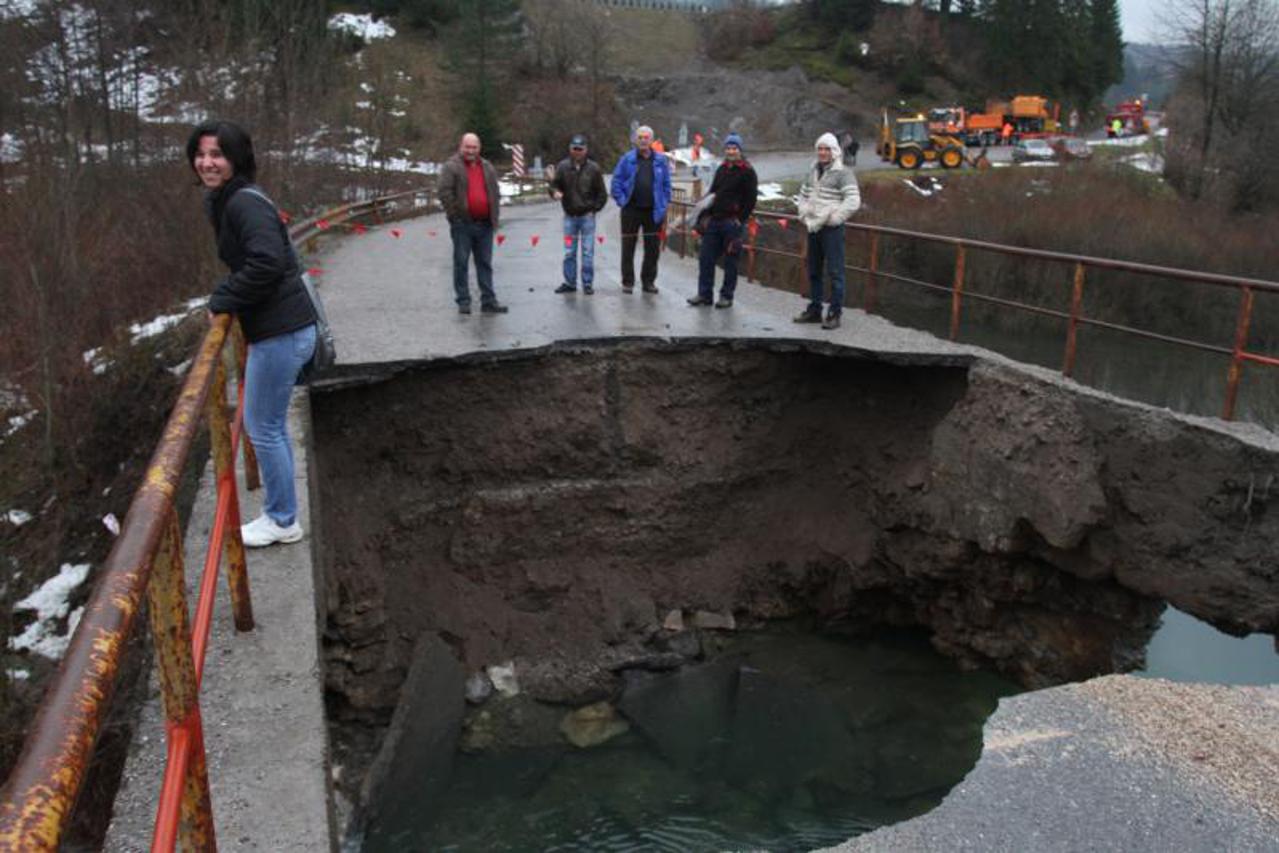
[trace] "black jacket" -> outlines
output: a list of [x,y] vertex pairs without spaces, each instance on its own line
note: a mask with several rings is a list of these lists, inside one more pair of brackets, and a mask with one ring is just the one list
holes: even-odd
[[208,309],[214,313],[233,313],[238,315],[247,341],[254,342],[302,328],[316,321],[314,309],[301,281],[298,261],[285,226],[274,206],[262,196],[239,191],[250,184],[240,178],[234,178],[228,184],[206,196],[206,204],[215,232],[219,258],[230,268],[231,274],[220,282],[209,300]]
[[554,176],[549,183],[549,191],[559,190],[563,195],[561,202],[564,213],[570,216],[581,216],[597,212],[603,209],[608,200],[608,192],[605,186],[602,170],[594,160],[586,158],[580,168],[576,167],[570,157],[566,157],[556,167]]
[[744,223],[751,215],[756,205],[758,190],[758,178],[753,168],[745,159],[735,161],[724,161],[716,171],[709,192],[714,193],[715,197],[710,209],[710,217],[717,219],[736,219]]

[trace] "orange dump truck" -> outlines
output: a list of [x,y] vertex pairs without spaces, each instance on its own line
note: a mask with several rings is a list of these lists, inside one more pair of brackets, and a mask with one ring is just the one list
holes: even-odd
[[1039,137],[1060,133],[1059,113],[1061,105],[1053,104],[1050,112],[1048,99],[1040,96],[1016,96],[1010,101],[988,100],[984,112],[966,114],[961,134],[968,146],[989,146],[999,144],[1003,127],[1006,123],[1012,126],[1014,139]]

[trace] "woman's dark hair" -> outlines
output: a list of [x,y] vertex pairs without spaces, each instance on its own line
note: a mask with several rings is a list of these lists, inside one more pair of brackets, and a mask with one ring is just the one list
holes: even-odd
[[211,120],[202,123],[193,130],[187,141],[186,150],[189,165],[195,170],[194,160],[198,151],[200,139],[207,136],[215,136],[223,156],[232,164],[235,176],[241,176],[249,182],[256,181],[256,165],[251,138],[247,131],[231,121]]

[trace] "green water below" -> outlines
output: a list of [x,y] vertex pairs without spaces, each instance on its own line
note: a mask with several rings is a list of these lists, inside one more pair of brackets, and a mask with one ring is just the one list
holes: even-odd
[[1000,698],[1018,691],[1014,684],[985,672],[963,672],[931,648],[923,634],[893,633],[865,641],[773,634],[736,637],[712,665],[670,677],[671,694],[656,680],[644,685],[649,704],[631,707],[632,731],[599,747],[520,749],[477,756],[459,755],[445,797],[415,825],[395,832],[393,848],[441,851],[594,851],[809,850],[927,812],[973,767],[982,749],[982,726]]

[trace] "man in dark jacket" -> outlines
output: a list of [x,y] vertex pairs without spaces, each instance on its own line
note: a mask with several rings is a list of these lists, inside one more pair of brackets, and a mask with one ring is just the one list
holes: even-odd
[[[741,137],[731,132],[724,140],[723,161],[715,173],[710,190],[712,196],[704,226],[699,224],[702,231],[699,258],[698,294],[688,299],[689,305],[729,308],[733,303],[737,277],[737,264],[742,246],[742,232],[755,207],[758,193],[758,180],[755,171],[743,155]],[[721,255],[724,259],[724,277],[719,300],[713,303],[715,265]]]
[[549,191],[552,197],[560,201],[564,212],[563,229],[565,251],[563,263],[563,283],[556,289],[555,293],[572,293],[576,291],[578,247],[580,243],[582,291],[587,295],[593,294],[593,262],[595,231],[595,214],[606,205],[608,197],[601,169],[595,161],[589,158],[587,140],[584,135],[576,134],[570,140],[569,155],[556,166],[549,182]]
[[457,153],[443,165],[438,176],[438,197],[448,219],[453,246],[453,278],[457,305],[461,314],[471,314],[471,300],[467,277],[468,260],[474,255],[477,281],[481,296],[481,312],[486,313],[506,313],[508,308],[497,301],[492,282],[492,258],[494,234],[499,224],[500,196],[496,170],[490,162],[480,156],[481,145],[479,137],[472,132],[462,136]]

